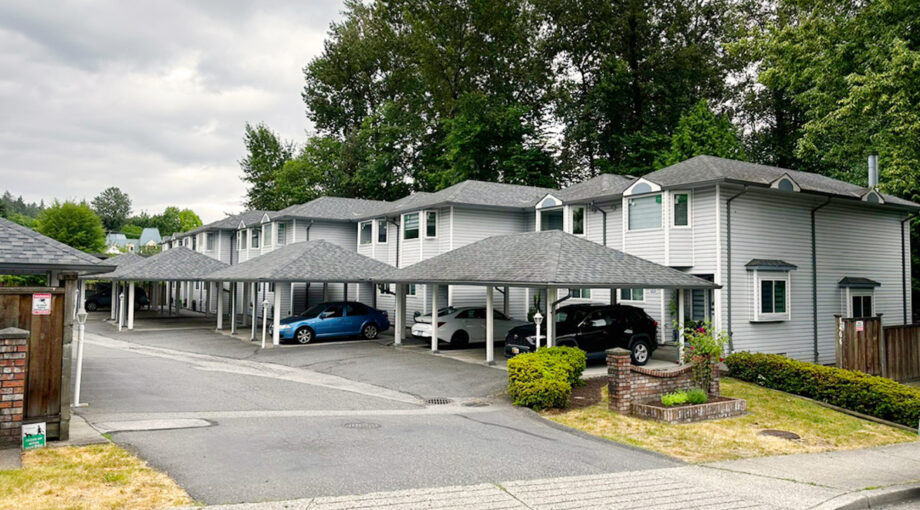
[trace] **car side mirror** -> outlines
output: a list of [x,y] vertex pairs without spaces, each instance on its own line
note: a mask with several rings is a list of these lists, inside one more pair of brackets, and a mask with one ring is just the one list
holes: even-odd
[[323,320],[327,318],[329,316],[329,312],[323,312],[319,314],[319,319]]

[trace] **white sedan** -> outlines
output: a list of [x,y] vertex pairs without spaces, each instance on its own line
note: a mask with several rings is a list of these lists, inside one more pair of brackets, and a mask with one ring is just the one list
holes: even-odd
[[[438,310],[438,340],[456,346],[464,346],[471,342],[484,342],[486,335],[486,307],[446,307]],[[518,326],[530,324],[526,321],[510,319],[499,311],[493,311],[494,331],[494,338],[503,340],[510,329]],[[431,314],[416,316],[411,331],[412,335],[417,338],[431,338]]]

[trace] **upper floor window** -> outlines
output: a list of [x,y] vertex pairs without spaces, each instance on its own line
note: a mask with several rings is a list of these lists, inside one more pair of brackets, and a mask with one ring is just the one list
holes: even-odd
[[678,227],[682,227],[689,226],[690,222],[690,197],[689,193],[673,193],[673,226]]
[[266,224],[266,225],[263,229],[264,236],[264,240],[263,245],[268,246],[272,244],[272,237],[271,230],[272,232],[271,224]]
[[251,242],[251,248],[260,248],[260,243],[262,232],[261,227],[256,229],[252,229]]
[[546,210],[540,211],[540,231],[559,230],[563,230],[563,209],[556,209],[554,210]]
[[276,235],[278,245],[285,245],[286,241],[286,223],[278,223],[276,229],[277,227],[277,237]]
[[572,233],[576,235],[583,235],[585,232],[585,208],[581,206],[572,208]]
[[212,233],[206,233],[206,250],[209,251],[213,251],[214,249],[214,234]]
[[197,251],[197,236],[192,236],[191,239],[191,246],[192,250]]
[[386,220],[382,219],[377,221],[377,242],[381,244],[387,243],[388,225]]
[[571,298],[591,299],[591,288],[578,288],[576,289],[569,289],[569,294]]
[[644,289],[640,288],[625,288],[623,289],[619,289],[620,296],[620,300],[623,301],[644,302]]
[[415,213],[405,214],[403,218],[404,227],[403,228],[403,235],[405,240],[417,239],[419,236],[419,213]]
[[247,231],[245,230],[241,230],[238,234],[238,248],[241,250],[246,249],[247,245]]
[[372,241],[372,222],[368,221],[359,223],[359,243],[362,245],[370,244]]
[[661,227],[662,207],[661,208],[662,197],[659,193],[655,195],[628,199],[628,230],[656,229]]
[[437,237],[437,227],[438,215],[437,211],[426,211],[426,230],[425,234],[426,238],[433,238]]

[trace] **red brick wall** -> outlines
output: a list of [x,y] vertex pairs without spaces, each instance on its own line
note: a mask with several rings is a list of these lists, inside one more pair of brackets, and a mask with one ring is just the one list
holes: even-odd
[[28,332],[20,330],[13,332],[8,329],[0,331],[0,444],[18,444],[20,440],[22,423],[28,352]]
[[[607,351],[609,409],[625,414],[630,414],[632,402],[643,403],[660,399],[662,395],[681,390],[688,390],[694,387],[691,375],[692,366],[686,365],[664,370],[649,369],[631,365],[630,354],[626,349],[612,349]],[[709,390],[710,395],[719,395],[719,383],[718,368],[714,366],[714,378]]]

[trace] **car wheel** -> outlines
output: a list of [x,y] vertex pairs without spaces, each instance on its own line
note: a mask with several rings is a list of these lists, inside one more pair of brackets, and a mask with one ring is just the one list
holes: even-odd
[[644,340],[635,340],[630,350],[631,352],[631,363],[638,366],[643,366],[649,361],[651,353],[650,351],[648,342]]
[[85,303],[85,310],[91,312],[93,312],[97,310],[98,306],[96,302],[92,301]]
[[362,330],[362,334],[363,338],[370,340],[375,339],[378,335],[379,331],[375,323],[367,323]]
[[300,344],[306,344],[310,343],[313,339],[314,333],[311,328],[306,327],[298,329],[295,333],[295,340]]
[[461,348],[466,347],[469,343],[469,335],[464,331],[457,331],[451,338],[450,343],[451,347]]

